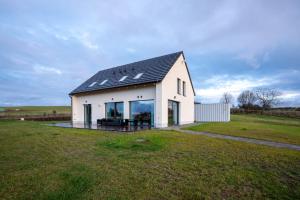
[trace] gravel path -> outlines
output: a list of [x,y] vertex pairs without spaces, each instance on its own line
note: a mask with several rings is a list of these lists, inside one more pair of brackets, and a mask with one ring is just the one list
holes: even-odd
[[180,127],[170,127],[169,130],[173,130],[178,131],[184,133],[190,134],[203,135],[215,138],[227,139],[232,140],[239,141],[256,144],[271,146],[271,147],[284,148],[300,151],[300,146],[298,145],[289,144],[285,143],[275,142],[263,140],[247,138],[243,137],[231,136],[218,134],[205,132],[199,132],[195,131],[187,130],[180,129]]

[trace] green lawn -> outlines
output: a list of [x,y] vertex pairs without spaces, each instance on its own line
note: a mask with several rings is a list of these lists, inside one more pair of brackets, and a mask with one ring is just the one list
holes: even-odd
[[43,122],[11,121],[0,121],[0,199],[158,199],[300,199],[300,152],[227,140],[211,138],[205,136],[184,134],[173,131],[159,131],[155,130],[140,132],[132,134],[118,134],[111,132],[105,132],[86,130],[61,128],[45,126]]
[[21,106],[19,107],[0,107],[0,115],[43,115],[44,113],[48,114],[52,114],[54,110],[57,114],[70,114],[71,112],[71,107],[69,106]]
[[231,121],[224,123],[217,122],[211,123],[205,123],[198,125],[190,127],[184,128],[186,129],[196,131],[202,131],[206,132],[217,133],[226,135],[239,136],[258,139],[268,140],[273,141],[300,145],[300,119],[280,117],[271,116],[251,115],[231,115]]

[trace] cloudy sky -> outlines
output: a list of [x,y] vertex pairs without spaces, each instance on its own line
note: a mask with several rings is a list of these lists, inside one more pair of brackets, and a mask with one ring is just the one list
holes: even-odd
[[174,1],[155,0],[107,1],[91,0],[87,1],[77,0],[70,1],[54,0],[49,1],[35,0],[0,0],[0,106],[23,105],[70,105],[70,100],[67,94],[73,89],[99,70],[122,64],[183,50],[190,70],[197,96],[197,100],[205,103],[218,102],[222,93],[229,92],[236,96],[243,90],[264,87],[276,88],[282,91],[282,105],[300,106],[300,0],[250,0],[224,1],[216,0]]

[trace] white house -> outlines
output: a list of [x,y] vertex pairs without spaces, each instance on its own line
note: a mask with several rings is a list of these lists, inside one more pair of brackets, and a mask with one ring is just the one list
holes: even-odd
[[73,123],[96,123],[97,119],[107,118],[124,119],[133,119],[137,117],[147,117],[151,118],[151,122],[154,127],[166,127],[169,125],[180,125],[194,122],[194,99],[195,93],[192,82],[183,52],[178,52],[128,64],[100,71],[86,81],[70,93],[72,104],[72,119]]

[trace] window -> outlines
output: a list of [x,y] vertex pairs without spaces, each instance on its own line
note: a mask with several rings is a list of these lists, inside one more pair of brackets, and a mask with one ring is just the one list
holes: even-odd
[[180,96],[181,92],[181,81],[178,77],[177,79],[177,92]]
[[123,119],[124,109],[124,103],[122,102],[110,102],[105,104],[106,114],[106,118],[109,119]]
[[144,73],[140,73],[136,75],[133,79],[139,79],[143,74]]
[[119,80],[120,82],[125,80],[128,76],[124,76]]
[[105,79],[107,80],[102,81],[99,85],[103,85],[109,80]]
[[154,100],[143,100],[139,101],[131,101],[130,104],[130,119],[135,120],[151,120],[151,124],[153,127],[154,123]]
[[90,84],[89,87],[92,87],[98,82],[94,82]]
[[183,96],[186,96],[186,83],[187,82],[183,81]]

